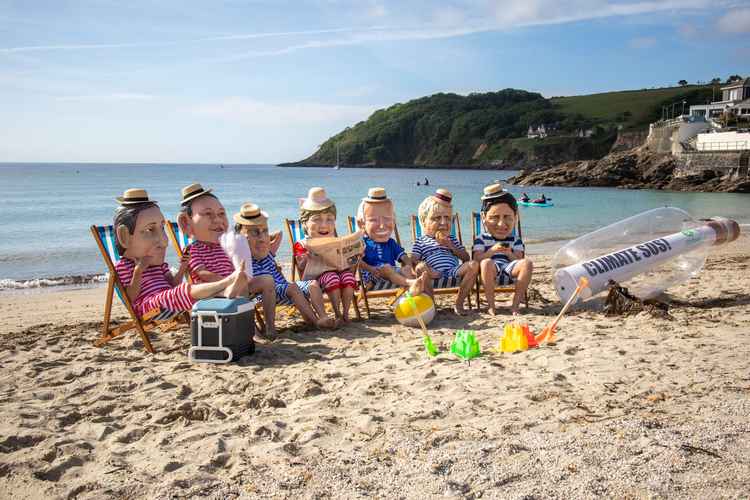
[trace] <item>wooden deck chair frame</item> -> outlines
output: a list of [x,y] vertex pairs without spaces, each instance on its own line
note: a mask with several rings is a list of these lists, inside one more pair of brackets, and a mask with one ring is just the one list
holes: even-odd
[[[481,234],[482,230],[481,214],[478,212],[472,212],[472,229],[473,241]],[[481,300],[484,290],[481,280],[481,274],[477,275],[476,296],[478,306],[481,304]],[[515,285],[495,285],[495,293],[515,293]],[[522,240],[522,232],[520,214],[519,210],[515,229],[514,227],[514,233],[517,234],[518,238]],[[528,309],[528,293],[525,298],[525,305]]]
[[[190,239],[182,230],[177,222],[165,220],[165,227],[167,231],[167,234],[179,259],[182,259],[184,254],[184,248],[190,243]],[[265,321],[262,312],[262,303],[257,303],[255,309],[255,319],[261,331],[265,331]],[[188,273],[185,279],[190,283],[192,283],[192,279]]]
[[[295,258],[294,257],[294,244],[305,236],[304,235],[301,225],[297,219],[284,219],[284,224],[290,244],[291,258],[291,281],[302,280],[302,274],[299,269]],[[359,307],[359,294],[355,293],[353,299],[353,303],[356,319],[360,320],[362,319]],[[324,293],[324,299],[326,303],[330,303],[330,301]]]
[[[406,292],[406,288],[398,287],[380,290],[367,290],[362,277],[361,267],[357,266],[357,277],[359,284],[359,294],[364,304],[368,320],[371,316],[368,298],[390,298],[388,306],[392,306],[401,295]],[[356,218],[348,215],[347,219],[349,232],[353,234],[356,230]],[[398,226],[394,225],[394,231],[395,239],[400,246],[403,246],[401,242]]]
[[[114,246],[114,228],[110,226],[100,226],[92,225],[90,229],[107,267],[109,276],[108,281],[102,331],[102,336],[95,341],[94,345],[100,347],[115,338],[133,329],[138,332],[143,342],[146,351],[153,354],[155,351],[148,336],[148,332],[158,327],[166,330],[174,328],[177,323],[176,318],[182,317],[184,319],[186,315],[182,314],[163,319],[161,310],[155,309],[149,311],[139,319],[124,287],[118,277],[112,257],[117,252]],[[121,325],[114,327],[110,327],[112,307],[115,292],[129,313],[131,320]],[[106,243],[102,240],[102,235],[108,232],[110,233],[110,241]],[[113,247],[108,249],[108,245]]]
[[[457,238],[460,244],[464,246],[459,214],[455,211],[452,216],[451,231],[451,235]],[[418,239],[418,230],[421,234],[421,225],[417,216],[413,214],[410,217],[411,233],[413,242]],[[454,287],[436,288],[433,291],[435,295],[439,295],[458,294],[459,287],[452,286]],[[471,297],[471,292],[467,296],[468,303],[470,308],[473,308]]]

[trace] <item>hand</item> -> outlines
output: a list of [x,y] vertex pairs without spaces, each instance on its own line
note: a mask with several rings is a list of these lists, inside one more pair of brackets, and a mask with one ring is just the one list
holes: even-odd
[[440,232],[437,232],[435,238],[436,240],[440,245],[445,247],[449,249],[453,249],[454,247],[453,243],[449,236],[444,233]]
[[502,253],[503,254],[510,255],[512,254],[512,250],[508,247],[500,243],[497,243],[491,247],[491,250],[496,254]]
[[281,231],[277,231],[270,235],[270,243],[271,245],[275,245],[280,242],[282,238],[282,234]]
[[187,272],[189,268],[189,262],[190,258],[188,254],[183,254],[183,255],[180,261],[180,265],[178,269],[178,276],[184,276]]
[[376,277],[381,278],[385,277],[383,275],[382,268],[380,267],[373,267],[371,274]]

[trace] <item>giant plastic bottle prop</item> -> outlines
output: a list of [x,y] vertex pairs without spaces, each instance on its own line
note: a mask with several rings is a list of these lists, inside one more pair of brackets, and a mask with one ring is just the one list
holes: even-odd
[[694,219],[685,211],[672,207],[664,207],[647,211],[605,227],[571,241],[562,247],[553,258],[554,275],[556,291],[562,302],[566,302],[574,291],[579,278],[584,275],[589,281],[589,287],[581,292],[580,297],[586,300],[607,289],[608,280],[613,280],[628,287],[630,291],[640,298],[651,297],[698,274],[702,269],[711,247],[733,241],[739,236],[740,230],[738,224],[732,220],[721,218],[699,221]]

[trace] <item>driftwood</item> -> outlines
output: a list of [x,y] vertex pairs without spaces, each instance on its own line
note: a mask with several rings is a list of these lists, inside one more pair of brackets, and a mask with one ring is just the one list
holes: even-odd
[[610,280],[608,284],[609,288],[609,292],[605,300],[604,312],[607,316],[622,315],[626,316],[646,312],[656,317],[667,319],[671,319],[668,304],[654,299],[641,300],[630,293],[627,288],[621,286],[614,281]]

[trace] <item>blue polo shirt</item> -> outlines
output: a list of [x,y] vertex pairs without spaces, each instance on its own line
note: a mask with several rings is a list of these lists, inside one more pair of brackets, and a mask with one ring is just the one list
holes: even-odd
[[405,254],[404,250],[392,237],[386,242],[377,242],[366,236],[363,239],[365,246],[365,254],[363,258],[364,262],[373,267],[378,267],[387,264],[394,266]]

